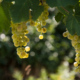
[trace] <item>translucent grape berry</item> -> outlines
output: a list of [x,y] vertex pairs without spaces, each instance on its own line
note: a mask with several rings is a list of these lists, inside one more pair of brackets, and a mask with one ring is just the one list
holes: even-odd
[[43,39],[43,35],[39,35],[39,39]]
[[74,66],[77,67],[78,65],[78,63],[76,62],[74,62]]
[[26,53],[27,52],[30,51],[30,47],[28,46],[26,47],[25,48]]

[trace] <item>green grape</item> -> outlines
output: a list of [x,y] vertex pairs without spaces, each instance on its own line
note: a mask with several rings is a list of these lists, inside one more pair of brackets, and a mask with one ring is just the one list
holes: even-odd
[[79,72],[80,74],[80,66],[78,66],[77,68],[76,66],[75,72]]
[[40,24],[36,21],[35,23],[35,27]]
[[14,45],[16,47],[20,46],[19,45],[18,42],[15,42]]
[[76,49],[80,49],[80,44],[78,43],[73,47]]
[[17,50],[17,52],[21,52],[22,51],[22,47],[18,47]]
[[80,57],[75,57],[75,60],[78,64],[79,62],[80,58],[79,60]]
[[80,35],[77,41],[79,44],[80,42]]
[[24,36],[24,41],[27,43],[30,41],[28,37],[26,36]]
[[64,32],[63,35],[63,37],[67,37],[68,36],[66,32]]
[[44,16],[48,16],[49,14],[49,12],[48,11],[44,11],[43,15],[44,13]]
[[76,43],[74,47],[76,49],[78,49],[78,43]]
[[17,31],[20,32],[22,32],[22,25],[20,23],[17,27]]
[[31,20],[30,23],[31,26],[34,26],[35,24],[35,22]]
[[27,29],[27,27],[26,22],[23,22],[22,25],[23,30]]
[[42,26],[45,26],[46,24],[46,22],[44,21],[42,21]]
[[41,21],[47,23],[45,22],[46,20],[45,15],[44,14]]
[[74,62],[74,66],[77,67],[78,65],[78,63],[76,62]]
[[20,52],[22,53],[18,56],[21,58],[24,58],[26,56],[26,52]]
[[80,49],[76,49],[75,51],[76,53],[80,53]]
[[17,52],[17,55],[20,56],[21,54],[21,52]]
[[43,35],[39,35],[39,39],[43,39]]
[[18,41],[22,40],[22,36],[18,36],[17,38],[17,42]]
[[28,34],[30,32],[27,30],[23,32],[25,33],[23,34]]
[[70,33],[68,36],[68,39],[73,40],[74,36],[73,37]]
[[76,57],[79,57],[80,55],[79,53],[76,53]]
[[30,47],[28,46],[26,46],[25,49],[26,52],[30,51]]
[[28,58],[29,56],[29,54],[27,52],[25,56],[24,57],[24,58]]
[[76,67],[75,72],[78,72],[80,70],[77,68]]
[[78,35],[74,35],[74,40],[78,40],[79,36],[78,38]]
[[41,24],[40,24],[36,26],[38,27],[36,28],[41,28]]
[[41,15],[38,19],[40,22],[42,20],[42,16]]
[[47,32],[47,29],[46,28],[42,28],[42,31],[40,32],[45,33]]
[[73,47],[75,47],[77,44],[78,43],[74,40],[71,41]]
[[37,28],[37,31],[40,32],[41,32],[42,29],[41,28]]

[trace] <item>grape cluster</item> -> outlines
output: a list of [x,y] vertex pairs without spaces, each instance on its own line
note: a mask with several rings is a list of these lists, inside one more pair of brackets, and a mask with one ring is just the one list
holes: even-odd
[[71,40],[72,45],[75,49],[76,55],[74,65],[76,67],[75,71],[80,72],[80,36],[76,35],[78,34],[72,35],[67,31],[63,33],[63,36],[66,37]]
[[49,7],[47,3],[46,5],[46,0],[40,0],[40,1],[39,5],[42,6],[44,6],[44,10],[41,15],[42,16],[38,16],[40,17],[34,22],[31,18],[32,18],[31,13],[31,9],[29,12],[30,24],[32,26],[34,26],[38,29],[36,30],[42,34],[39,35],[39,39],[43,39],[43,37],[42,33],[46,33],[47,31],[48,30],[44,27],[41,27],[46,25],[46,21],[48,18],[49,13],[48,10]]
[[44,33],[48,32],[46,31],[48,30],[44,27],[41,26],[46,26],[46,21],[48,18],[49,13],[48,10],[49,7],[47,3],[46,4],[46,0],[42,0],[42,3],[41,1],[39,5],[42,6],[44,6],[44,10],[41,15],[41,17],[40,15],[36,22],[39,24],[35,27],[37,27],[37,31],[40,32],[41,32],[41,35],[39,35],[39,39],[43,39],[43,37],[42,33]]
[[30,49],[27,45],[27,48],[26,46],[29,41],[29,38],[25,35],[28,34],[27,25],[26,27],[26,22],[22,22],[24,23],[16,24],[11,23],[12,31],[12,35],[13,33],[12,37],[14,44],[15,47],[17,47],[17,53],[20,58],[28,58],[29,54],[26,52],[30,51]]
[[[27,25],[26,27],[26,22],[18,23],[20,24],[15,24],[12,22],[11,21],[12,33],[13,34],[12,37],[14,44],[14,46],[17,47],[17,55],[21,58],[28,58],[29,55],[30,54],[26,53],[30,51],[30,47],[28,46],[27,45],[28,41],[29,43],[29,38],[25,35],[28,34]],[[46,33],[47,31],[48,30],[44,27],[42,27],[46,25],[46,21],[48,18],[49,12],[48,14],[48,9],[49,7],[47,3],[46,5],[46,0],[40,0],[39,6],[44,6],[44,10],[41,15],[42,16],[38,16],[40,17],[34,22],[32,19],[32,14],[31,16],[32,9],[29,9],[29,20],[27,21],[29,21],[31,26],[34,26],[38,29],[36,30],[42,34],[39,35],[39,39],[43,39],[43,37],[42,33]],[[12,2],[13,4],[16,2]]]

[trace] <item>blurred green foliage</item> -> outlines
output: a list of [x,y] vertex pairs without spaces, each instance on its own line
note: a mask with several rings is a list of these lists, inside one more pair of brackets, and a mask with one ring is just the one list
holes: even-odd
[[[58,67],[58,69],[57,73],[53,74],[55,73],[48,73],[45,68],[43,68],[41,69],[39,78],[33,77],[35,76],[30,76],[26,79],[24,80],[74,80],[75,76],[75,72],[72,70],[73,71],[69,71],[69,66],[68,62],[64,61],[66,62],[62,62],[64,63],[62,64]],[[21,72],[17,70],[18,71],[14,71],[13,76],[16,80],[22,80],[23,77]]]

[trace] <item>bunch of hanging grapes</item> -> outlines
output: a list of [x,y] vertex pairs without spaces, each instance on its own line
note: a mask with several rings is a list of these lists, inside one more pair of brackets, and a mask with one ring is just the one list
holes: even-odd
[[[27,26],[26,23],[28,22],[24,22],[15,24],[12,22],[11,21],[12,33],[13,34],[12,37],[14,44],[14,46],[17,47],[17,55],[21,58],[28,58],[29,57],[29,53],[28,52],[30,51],[30,47],[28,46],[27,45],[28,41],[29,43],[29,37],[28,39],[27,34],[30,32],[27,30]],[[39,39],[43,39],[43,35],[42,34],[47,32],[47,30],[44,26],[46,25],[46,21],[48,18],[48,14],[49,16],[48,10],[49,6],[47,5],[45,0],[43,0],[43,3],[42,0],[40,0],[39,6],[44,6],[44,10],[37,20],[34,22],[32,19],[32,15],[31,14],[32,10],[30,8],[29,13],[29,18],[28,23],[29,21],[31,26],[35,26],[38,32],[40,32]]]
[[30,51],[30,49],[27,45],[27,48],[26,46],[29,41],[29,38],[25,35],[29,33],[28,32],[27,28],[26,23],[14,24],[12,22],[11,26],[12,24],[11,28],[12,26],[12,35],[13,33],[12,37],[14,44],[15,47],[17,47],[17,53],[20,58],[28,58],[28,55],[30,55],[26,52]]
[[66,37],[71,40],[72,45],[75,49],[76,55],[74,64],[75,68],[75,69],[76,72],[80,72],[80,36],[76,35],[78,34],[72,35],[67,31],[63,33],[63,36]]

